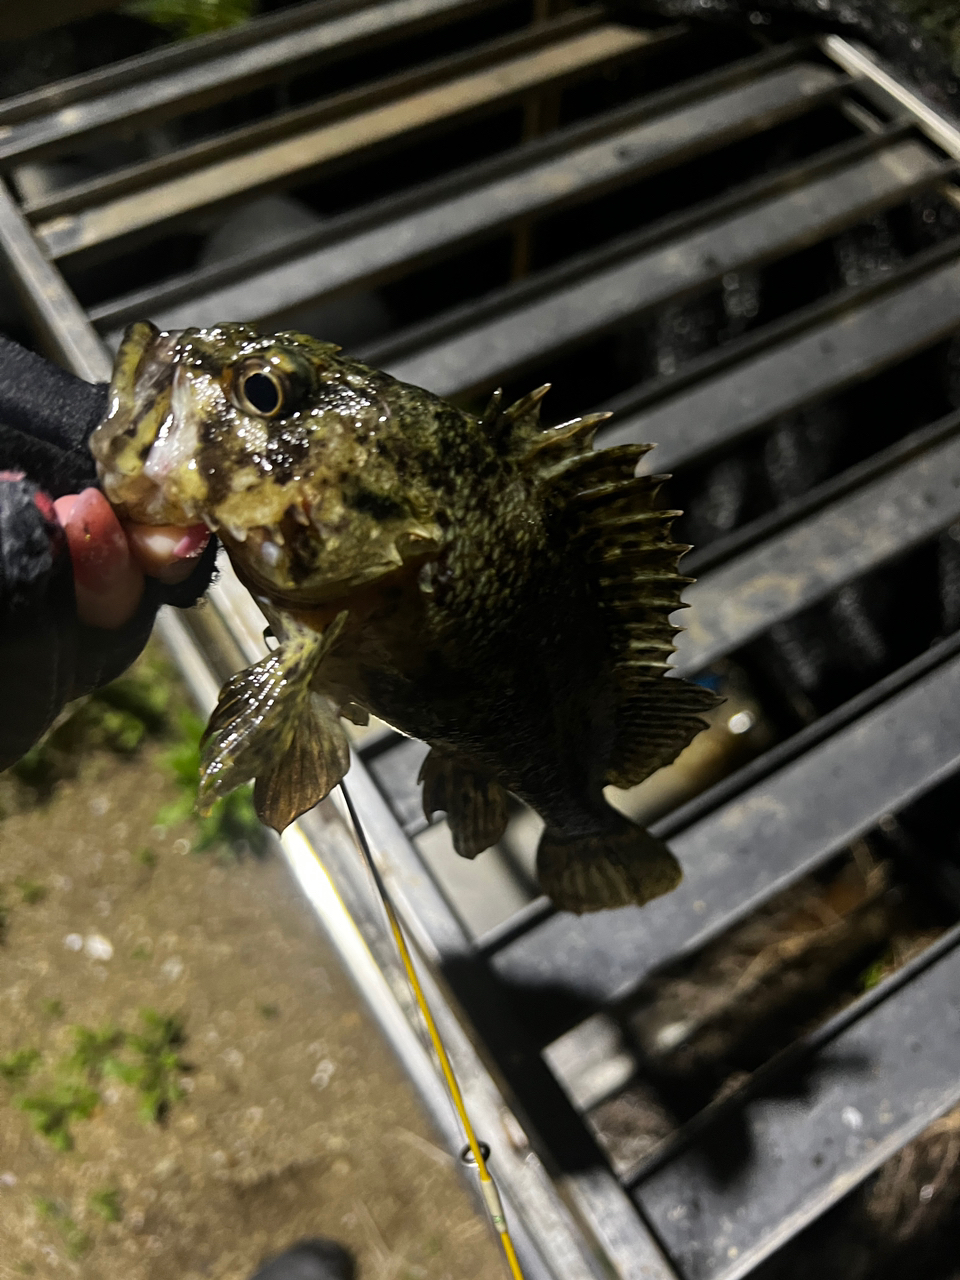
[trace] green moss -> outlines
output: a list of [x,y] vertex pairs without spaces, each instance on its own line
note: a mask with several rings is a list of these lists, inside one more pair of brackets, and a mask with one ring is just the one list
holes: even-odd
[[151,1009],[142,1009],[140,1015],[145,1031],[126,1035],[126,1046],[139,1060],[133,1063],[112,1060],[107,1070],[113,1075],[136,1088],[140,1096],[140,1114],[147,1121],[162,1122],[173,1103],[183,1098],[184,1094],[178,1082],[178,1077],[191,1068],[179,1057],[179,1049],[187,1042],[182,1019],[174,1015],[162,1015]]
[[41,1057],[40,1052],[33,1048],[26,1048],[17,1051],[0,1060],[0,1078],[9,1084],[19,1085],[25,1082],[33,1072]]
[[74,1082],[60,1082],[47,1093],[24,1096],[16,1099],[16,1105],[30,1116],[34,1129],[49,1141],[59,1152],[73,1149],[74,1141],[70,1126],[75,1120],[90,1118],[100,1101],[97,1091],[85,1085]]
[[92,1084],[98,1082],[105,1073],[111,1073],[118,1054],[128,1039],[123,1032],[114,1027],[107,1026],[98,1030],[78,1026],[73,1028],[74,1052],[62,1063],[62,1069],[79,1074]]
[[861,990],[866,991],[878,985],[896,967],[892,952],[887,951],[860,973],[859,984]]
[[148,735],[161,733],[166,727],[170,689],[165,669],[155,662],[141,660],[136,669],[88,696],[69,705],[48,732],[10,771],[15,778],[42,796],[48,795],[59,780],[75,775],[81,760],[94,750],[107,750],[123,756],[134,754]]
[[88,1202],[91,1211],[97,1214],[107,1222],[121,1222],[123,1215],[120,1200],[120,1193],[117,1188],[99,1190],[91,1195]]
[[55,998],[43,1000],[40,1007],[45,1016],[54,1019],[61,1018],[64,1014],[64,1006],[61,1000]]
[[28,905],[35,905],[43,901],[48,895],[48,888],[40,882],[29,880],[19,875],[13,882],[20,891],[22,901]]

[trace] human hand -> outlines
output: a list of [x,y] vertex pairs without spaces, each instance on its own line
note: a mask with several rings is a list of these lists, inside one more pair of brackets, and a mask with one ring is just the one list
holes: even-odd
[[134,615],[144,590],[145,574],[170,585],[184,581],[193,570],[211,535],[203,524],[190,527],[122,524],[102,493],[92,486],[77,494],[64,495],[52,503],[53,512],[65,534],[72,565],[78,617],[87,625],[113,630],[123,626]]

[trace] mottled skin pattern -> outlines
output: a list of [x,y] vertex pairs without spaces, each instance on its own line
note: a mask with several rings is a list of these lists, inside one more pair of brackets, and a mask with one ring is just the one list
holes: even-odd
[[[566,425],[545,462],[536,453],[552,432],[538,426],[536,398],[504,414],[497,409],[480,419],[337,353],[337,348],[300,334],[265,336],[239,324],[167,335],[143,323],[132,327],[118,355],[109,413],[92,441],[105,493],[127,518],[150,523],[206,523],[220,535],[238,574],[262,605],[282,645],[276,657],[230,682],[212,722],[205,779],[216,794],[256,775],[261,816],[280,827],[335,785],[348,760],[336,714],[360,721],[370,712],[434,748],[425,772],[425,808],[447,808],[459,852],[471,857],[502,834],[506,790],[523,798],[545,818],[555,858],[602,859],[607,836],[616,843],[617,883],[582,875],[559,887],[551,870],[544,888],[574,911],[643,900],[676,884],[679,875],[668,851],[609,807],[601,794],[614,748],[618,698],[615,648],[566,489],[551,482],[559,461],[584,452]],[[309,747],[297,726],[314,712]],[[618,866],[631,856],[643,864],[642,875]]]

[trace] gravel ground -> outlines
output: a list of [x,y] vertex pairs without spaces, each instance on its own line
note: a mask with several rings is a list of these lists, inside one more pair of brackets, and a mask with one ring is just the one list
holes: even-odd
[[[0,946],[0,1075],[17,1076],[15,1051],[36,1050],[40,1056],[28,1078],[0,1080],[0,1278],[77,1276],[85,1280],[245,1280],[262,1258],[305,1236],[330,1235],[355,1251],[364,1280],[466,1280],[503,1274],[498,1250],[378,1032],[365,1012],[280,860],[230,860],[189,850],[190,824],[165,831],[155,825],[157,811],[177,793],[156,743],[129,760],[93,752],[76,779],[61,783],[48,803],[10,814],[0,823],[0,884],[6,909],[5,941]],[[64,1066],[75,1046],[76,1027],[144,1032],[143,1008],[184,1019],[185,1042],[172,1048],[175,1098],[163,1123],[143,1119],[137,1083]],[[53,1095],[69,1079],[100,1094],[91,1116],[72,1120],[73,1150],[60,1151],[35,1131],[17,1099]],[[114,1055],[131,1067],[140,1061],[130,1043]]]

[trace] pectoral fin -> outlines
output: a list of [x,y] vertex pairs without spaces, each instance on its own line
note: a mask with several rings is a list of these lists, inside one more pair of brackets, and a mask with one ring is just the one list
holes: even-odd
[[[331,648],[347,619],[345,611],[322,633],[292,624],[280,647],[259,662],[232,677],[224,687],[201,743],[201,776],[197,807],[201,813],[209,812],[214,800],[253,778],[264,778],[264,807],[257,803],[258,814],[271,826],[293,806],[301,813],[325,796],[322,786],[332,771],[322,764],[311,770],[306,763],[307,750],[317,750],[318,758],[327,761],[346,757],[346,741],[334,714],[310,693],[310,683],[320,661]],[[291,783],[279,784],[276,777],[288,764],[299,780],[293,792]],[[283,795],[283,801],[270,802],[265,797]],[[309,794],[315,798],[303,804]]]
[[472,859],[499,840],[507,824],[507,793],[501,785],[483,771],[464,761],[433,748],[425,759],[418,778],[423,784],[423,809],[428,820],[439,810],[445,811],[456,851],[461,856]]
[[258,772],[254,793],[254,803],[258,815],[264,823],[279,832],[325,797],[340,781],[348,770],[350,761],[348,741],[337,716],[327,703],[316,694],[311,694],[309,705],[296,727],[291,744],[280,761],[268,771]]

